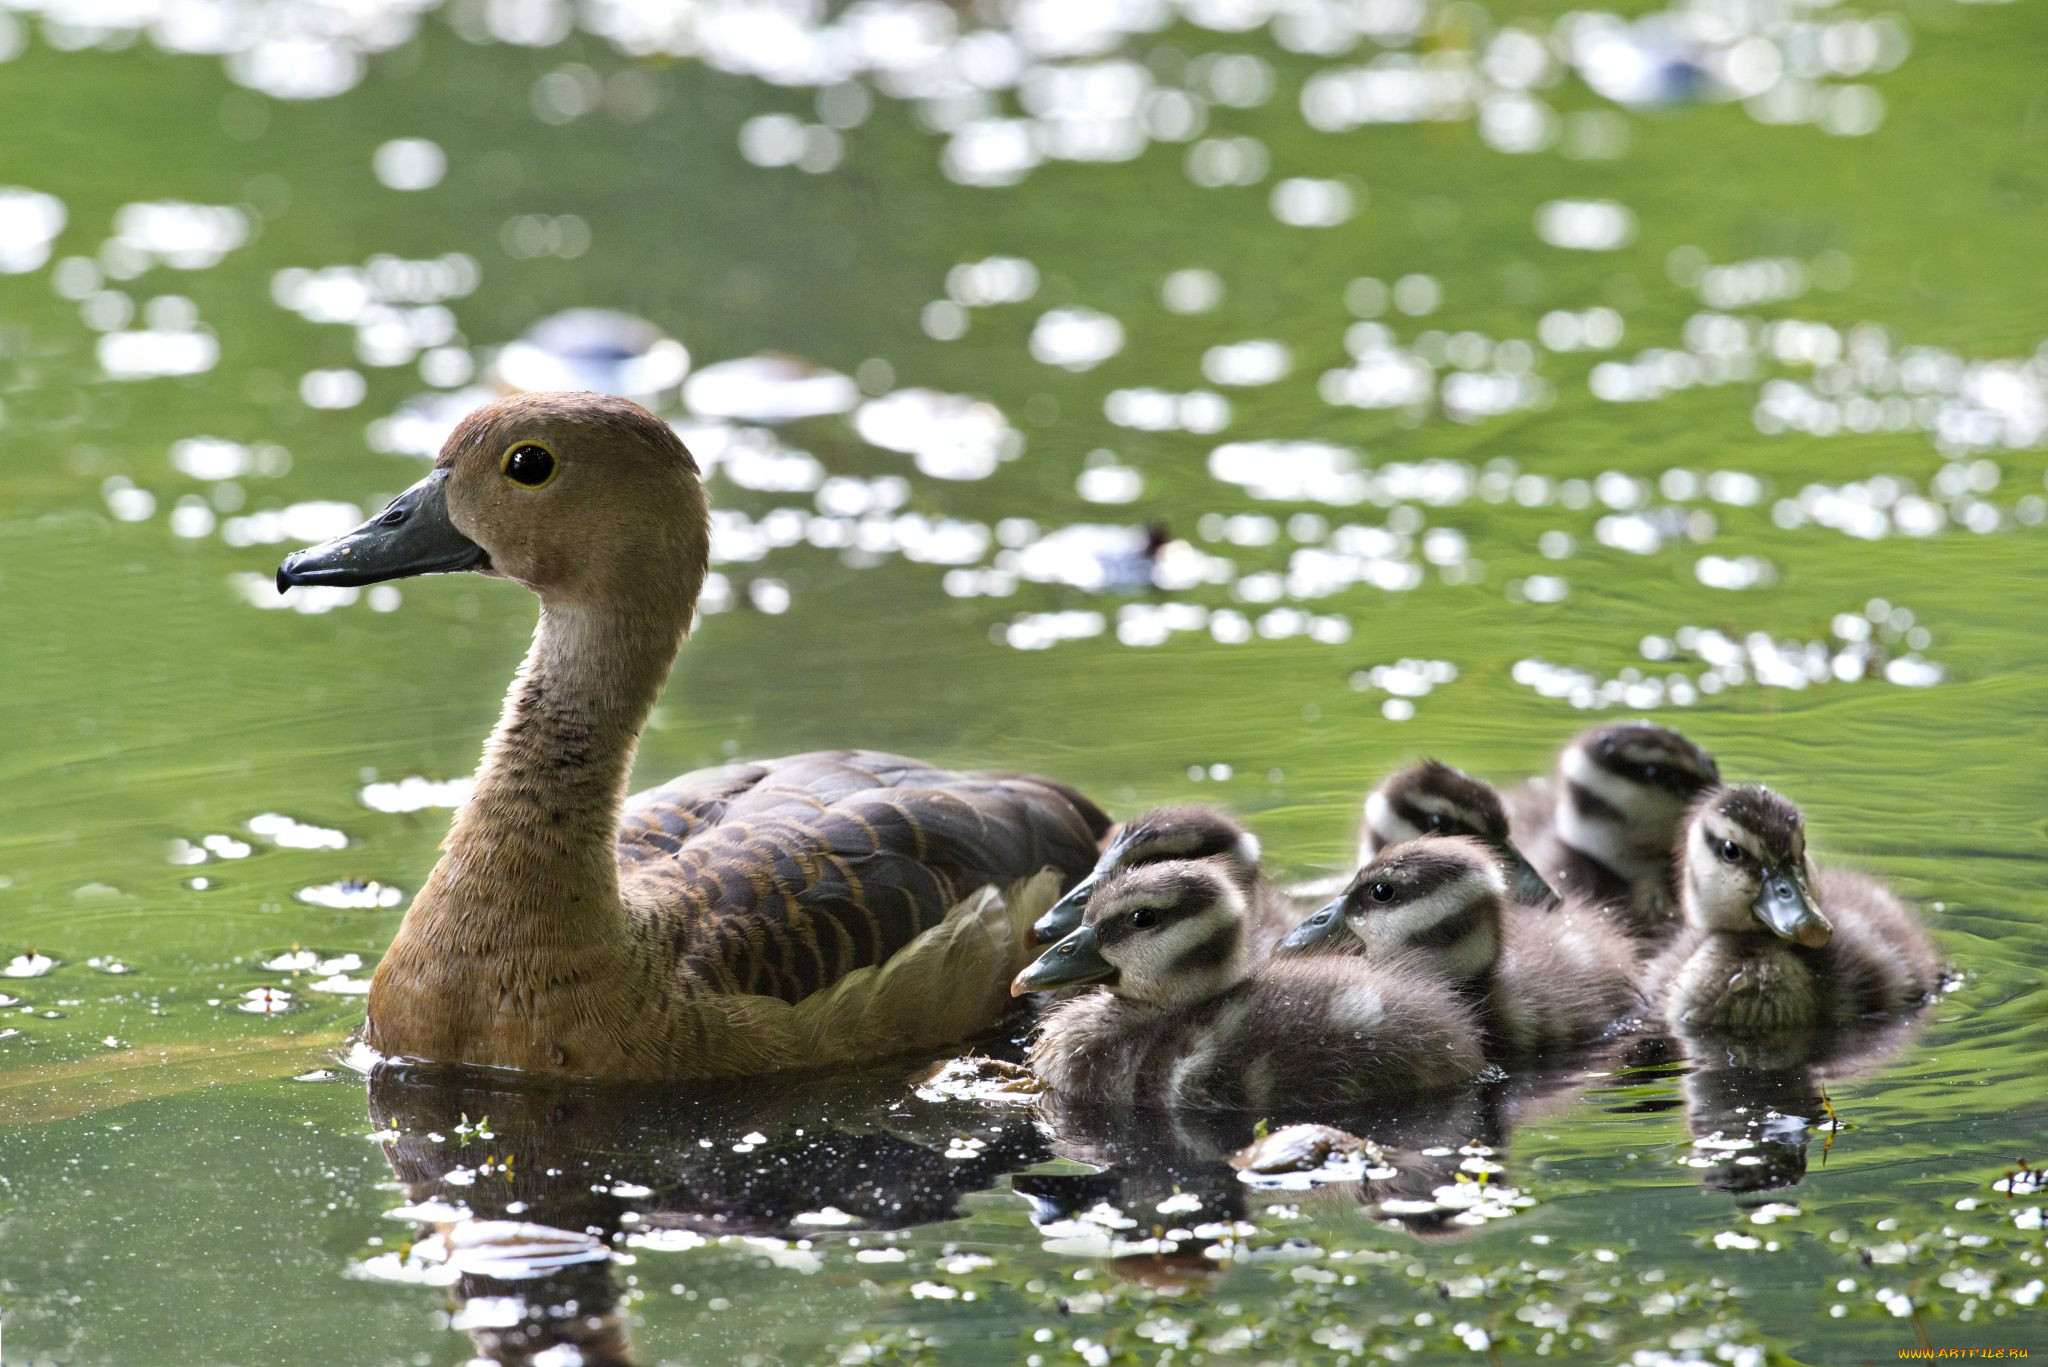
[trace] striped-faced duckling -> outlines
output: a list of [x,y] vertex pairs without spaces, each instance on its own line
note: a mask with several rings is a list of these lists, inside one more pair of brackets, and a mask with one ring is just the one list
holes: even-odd
[[1031,1068],[1049,1090],[1116,1104],[1265,1111],[1290,1106],[1345,1105],[1433,1090],[1472,1078],[1484,1065],[1475,1013],[1449,986],[1394,966],[1349,958],[1249,961],[1246,943],[1247,902],[1241,883],[1222,858],[1144,864],[1112,874],[1092,893],[1083,923],[1015,978],[1015,994],[1093,982],[1103,987],[1060,1001],[1045,1013],[1030,1051]]
[[1911,910],[1877,880],[1854,871],[1818,868],[1808,857],[1801,813],[1793,803],[1766,788],[1745,786],[1710,794],[1695,807],[1679,851],[1683,930],[1647,967],[1645,998],[1675,1031],[1755,1036],[1798,1027],[1827,1026],[1909,1010],[1939,990],[1945,970],[1938,952]]
[[1515,904],[1545,907],[1557,905],[1557,895],[1511,840],[1508,819],[1498,792],[1490,784],[1434,759],[1425,759],[1391,775],[1369,794],[1364,803],[1357,863],[1367,865],[1386,847],[1435,836],[1464,836],[1480,841],[1494,851],[1510,872],[1510,894]]
[[1476,1006],[1494,1056],[1524,1058],[1596,1038],[1611,1028],[1637,1002],[1638,978],[1633,945],[1601,908],[1570,898],[1541,916],[1509,914],[1509,884],[1496,851],[1469,837],[1437,837],[1389,847],[1356,875],[1344,893],[1282,940],[1279,955],[1356,955],[1447,983]]
[[1093,870],[1064,894],[1033,926],[1033,937],[1042,945],[1062,940],[1082,924],[1086,908],[1095,891],[1120,871],[1165,862],[1212,859],[1236,882],[1250,909],[1249,932],[1253,952],[1262,953],[1290,929],[1298,913],[1284,891],[1264,876],[1260,866],[1261,848],[1259,839],[1223,810],[1200,804],[1186,804],[1147,810],[1112,832]]
[[1713,757],[1677,732],[1645,722],[1602,725],[1579,734],[1560,753],[1554,778],[1526,784],[1509,795],[1508,808],[1517,841],[1543,876],[1561,894],[1616,907],[1633,935],[1648,940],[1666,939],[1677,923],[1672,852],[1692,800],[1721,783]]
[[376,971],[368,1001],[367,1043],[382,1053],[600,1079],[684,1079],[859,1061],[967,1038],[1007,1009],[1006,976],[1029,959],[1029,921],[1093,865],[1108,819],[1082,796],[1053,781],[1014,774],[948,772],[902,757],[849,750],[707,769],[629,799],[626,787],[640,734],[690,626],[709,558],[709,511],[697,464],[669,425],[629,401],[582,392],[504,398],[472,413],[451,434],[431,473],[356,530],[285,559],[278,585],[365,585],[407,576],[470,570],[517,583],[540,597],[539,627],[440,856]]

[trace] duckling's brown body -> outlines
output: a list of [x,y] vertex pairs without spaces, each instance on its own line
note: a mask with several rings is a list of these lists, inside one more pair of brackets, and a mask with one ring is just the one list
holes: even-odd
[[1435,992],[1410,977],[1353,959],[1270,961],[1221,994],[1193,1004],[1153,1005],[1098,990],[1057,1003],[1046,1013],[1030,1054],[1031,1067],[1048,1089],[1059,1093],[1146,1106],[1269,1111],[1290,1107],[1342,1106],[1424,1092],[1471,1078],[1482,1065],[1473,1018],[1450,994]]
[[1497,851],[1472,836],[1431,836],[1387,847],[1351,881],[1338,897],[1303,923],[1282,945],[1283,962],[1314,962],[1293,956],[1360,957],[1449,985],[1471,1003],[1485,1032],[1485,1051],[1494,1060],[1522,1060],[1599,1038],[1636,1004],[1638,975],[1633,943],[1601,908],[1571,897],[1546,910],[1510,905],[1506,871]]
[[1911,910],[1877,880],[1853,871],[1817,869],[1807,855],[1801,813],[1791,802],[1764,788],[1740,787],[1709,794],[1695,806],[1679,849],[1684,931],[1648,965],[1644,998],[1675,1031],[1757,1036],[1790,1029],[1832,1025],[1909,1010],[1939,990],[1944,970],[1940,956]]
[[604,1079],[709,1077],[854,1061],[958,1040],[990,1024],[1006,1008],[1006,976],[1029,957],[1028,926],[1065,885],[1092,867],[1107,818],[1070,788],[1024,775],[948,773],[901,757],[845,750],[705,771],[625,801],[638,736],[689,627],[708,552],[708,513],[694,463],[670,428],[632,404],[592,395],[529,395],[486,406],[456,429],[431,475],[361,529],[285,561],[279,583],[365,583],[406,574],[475,568],[520,582],[543,600],[538,631],[437,863],[376,972],[368,1002],[367,1042],[380,1052]]
[[1645,999],[1662,1005],[1667,1024],[1676,1030],[1751,1036],[1807,1027],[1832,1026],[1909,1010],[1940,989],[1945,966],[1909,908],[1878,881],[1855,871],[1825,868],[1815,873],[1812,886],[1816,905],[1832,924],[1833,934],[1824,946],[1812,948],[1786,941],[1765,930],[1734,932],[1687,928],[1645,967]]
[[1606,910],[1579,899],[1567,899],[1540,918],[1512,912],[1501,917],[1501,953],[1486,994],[1482,1013],[1487,1029],[1490,1056],[1525,1059],[1601,1037],[1629,1014],[1637,999],[1639,970],[1633,942],[1616,927]]
[[1225,852],[1202,858],[1146,862],[1110,873],[1090,894],[1083,923],[1018,976],[1011,990],[1019,993],[1094,981],[1106,984],[1048,1008],[1029,1052],[1033,1071],[1052,1092],[1111,1104],[1266,1111],[1285,1106],[1340,1105],[1430,1091],[1468,1080],[1484,1066],[1474,1014],[1456,992],[1400,965],[1345,959],[1250,962],[1246,945],[1252,870]]

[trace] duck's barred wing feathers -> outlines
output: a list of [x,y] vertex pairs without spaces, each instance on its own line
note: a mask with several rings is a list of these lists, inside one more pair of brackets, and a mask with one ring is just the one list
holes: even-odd
[[834,751],[699,771],[629,800],[617,851],[628,901],[645,915],[641,931],[706,984],[723,991],[800,1000],[865,965],[882,963],[981,886],[1006,888],[1051,867],[1067,885],[1091,869],[1107,819],[1092,803],[1063,784],[1024,774],[943,771],[904,757],[861,751]]

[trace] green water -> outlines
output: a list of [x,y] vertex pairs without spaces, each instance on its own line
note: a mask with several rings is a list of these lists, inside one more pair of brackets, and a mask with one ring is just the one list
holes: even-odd
[[[2048,568],[2044,530],[2048,27],[2034,4],[1729,9],[1707,39],[1587,59],[1611,76],[1687,56],[1759,84],[1755,98],[1616,99],[1510,37],[1574,32],[1559,6],[1019,11],[1028,87],[948,110],[899,72],[826,92],[735,73],[803,49],[788,33],[713,34],[709,11],[678,11],[679,58],[595,37],[605,14],[505,2],[385,18],[352,86],[301,102],[254,93],[292,62],[194,54],[197,9],[136,10],[141,36],[67,10],[0,12],[0,182],[59,201],[0,204],[0,964],[35,950],[57,967],[0,986],[0,1351],[6,1363],[453,1363],[490,1348],[497,1320],[649,1362],[1505,1359],[1879,1361],[1908,1346],[2043,1348],[2043,1233],[1989,1184],[2043,1147]],[[646,316],[708,363],[772,350],[891,386],[985,398],[1022,440],[987,479],[935,479],[830,415],[776,427],[833,476],[906,478],[907,512],[1040,538],[1072,523],[1171,528],[1221,565],[1220,582],[1131,596],[1026,578],[1008,596],[960,596],[950,573],[1013,564],[992,544],[954,567],[798,544],[725,569],[772,608],[707,616],[642,747],[643,780],[738,756],[851,744],[1055,773],[1119,811],[1196,796],[1243,812],[1280,869],[1313,875],[1343,864],[1361,791],[1402,758],[1429,751],[1502,780],[1541,770],[1575,727],[1646,709],[1804,805],[1817,849],[1884,874],[1919,903],[1962,978],[1917,1027],[1771,1074],[1699,1066],[1641,1045],[1410,1123],[1403,1143],[1486,1141],[1529,1206],[1427,1236],[1372,1219],[1349,1195],[1248,1193],[1214,1159],[1233,1135],[1110,1134],[968,1102],[917,1100],[898,1069],[696,1099],[540,1095],[386,1078],[375,1096],[335,1058],[361,1002],[311,985],[365,979],[401,910],[308,904],[302,890],[362,878],[411,894],[431,863],[447,812],[377,810],[368,784],[468,774],[533,615],[507,584],[438,579],[313,615],[252,605],[289,540],[244,519],[322,499],[374,507],[422,466],[369,448],[365,428],[558,310],[587,304]],[[1106,164],[1050,158],[1007,187],[949,180],[944,129],[970,116],[1057,118],[1048,70],[1116,61],[1107,80],[1199,95],[1207,127]],[[367,364],[351,325],[303,320],[273,298],[278,271],[471,257],[430,363]],[[389,1214],[424,1196],[596,1237],[622,1255],[521,1279],[436,1285],[426,1213]],[[1706,663],[1645,657],[1682,626],[1824,644],[1869,629],[1898,671],[1791,688],[1745,681],[1698,694]],[[1311,128],[1303,90],[1401,52],[1492,92],[1492,125],[1441,91],[1435,118]],[[1691,1146],[1741,1105],[1811,1114],[1820,1081],[1844,1128],[1813,1135],[1797,1185],[1736,1198]],[[1328,442],[1379,482],[1257,495],[1209,463],[1221,444]],[[111,239],[126,204],[237,206],[240,243],[172,265]],[[1434,366],[1419,402],[1358,409],[1324,395],[1353,348]],[[1132,388],[1223,395],[1230,420],[1213,434],[1118,426],[1104,402]],[[815,174],[742,156],[749,119],[844,123],[838,164]],[[1303,556],[1344,527],[1386,528],[1378,563],[1411,587],[1313,586]],[[1082,306],[1118,320],[1122,346],[1074,372],[1032,357],[1041,315]],[[948,270],[998,254],[1033,263],[1031,298],[947,312]],[[1262,338],[1287,347],[1286,374],[1248,387],[1204,378],[1208,349]],[[1039,1200],[1123,1211],[1126,1242],[1181,1228],[1172,1256],[1030,1217]],[[1572,668],[1600,681],[1689,680],[1590,712],[1528,686]],[[372,153],[394,138],[432,139],[447,174],[417,192],[381,184]],[[1459,369],[1541,380],[1512,412],[1456,413]],[[191,331],[194,313],[219,354],[186,376],[110,375],[192,343],[108,335]],[[1371,687],[1371,669],[1409,658],[1449,662],[1456,676],[1411,699]],[[242,445],[249,472],[181,472],[173,444],[206,435]],[[1035,651],[1010,646],[1055,611],[1104,613],[1104,630]],[[741,487],[726,470],[713,499],[755,521],[814,496]],[[1214,613],[1160,645],[1120,643],[1163,601]],[[1619,246],[1580,251],[1542,239],[1618,221],[1556,202],[1625,205]],[[1189,268],[1221,280],[1215,308],[1172,312],[1162,283]],[[1115,91],[1067,105],[1073,124],[1129,138]],[[1142,483],[1135,503],[1090,503],[1076,483],[1091,465]],[[357,373],[359,403],[309,407],[301,376]],[[1368,19],[1380,37],[1313,43],[1313,16]],[[1729,372],[1627,402],[1616,387],[1718,366]],[[870,8],[868,48],[893,63],[912,42]],[[896,12],[972,32],[1003,24],[934,7]],[[1550,342],[1618,321],[1611,348],[1561,351]],[[361,967],[265,968],[299,946]],[[1350,217],[1327,228],[1282,223],[1301,217],[1348,195]],[[263,986],[293,994],[281,1015],[234,1009]],[[1191,163],[1241,171],[1249,185],[1197,186]],[[1268,453],[1252,473],[1275,479],[1314,457]],[[1834,415],[1783,432],[1782,407]],[[313,11],[267,7],[280,34]],[[789,1223],[829,1205],[854,1223]]]

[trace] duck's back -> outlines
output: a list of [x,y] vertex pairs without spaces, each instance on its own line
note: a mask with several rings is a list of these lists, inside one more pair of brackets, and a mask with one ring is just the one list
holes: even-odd
[[[1021,774],[946,771],[903,757],[867,751],[830,751],[698,771],[628,800],[617,852],[626,902],[640,914],[640,932],[703,983],[722,991],[800,1001],[863,967],[883,964],[980,888],[1008,889],[1050,868],[1066,886],[1092,868],[1107,817],[1081,794],[1052,780]],[[984,969],[998,988],[1020,964],[1007,961]]]
[[1494,1044],[1501,1051],[1521,1058],[1598,1038],[1629,1012],[1637,1000],[1639,971],[1633,943],[1601,909],[1580,901],[1569,901],[1547,912],[1513,907],[1502,919],[1502,940],[1491,1003]]
[[1848,869],[1820,869],[1814,881],[1815,901],[1833,925],[1833,935],[1825,948],[1807,952],[1825,984],[1824,995],[1832,999],[1832,1017],[1839,1021],[1894,1012],[1913,1006],[1939,990],[1945,972],[1941,957],[1915,913],[1876,878]]
[[1130,1003],[1102,989],[1057,1004],[1048,1011],[1030,1055],[1033,1069],[1048,1088],[1059,1093],[1143,1106],[1268,1111],[1294,1106],[1344,1105],[1431,1090],[1470,1079],[1483,1067],[1476,1019],[1454,993],[1411,974],[1350,958],[1271,961],[1228,992],[1192,1006],[1163,1008]]

